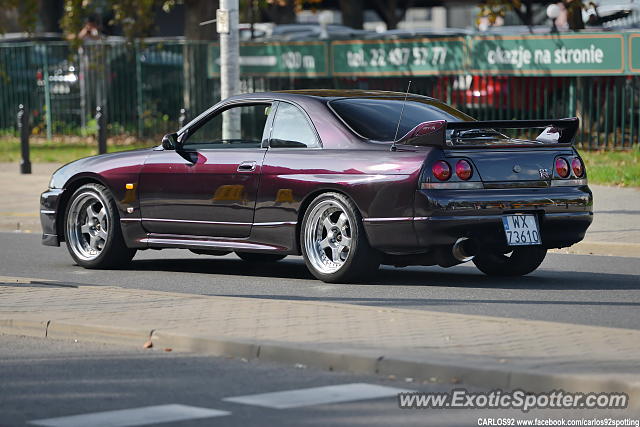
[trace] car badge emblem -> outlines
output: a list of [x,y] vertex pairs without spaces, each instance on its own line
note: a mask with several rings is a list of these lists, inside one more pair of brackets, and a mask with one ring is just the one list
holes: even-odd
[[519,173],[521,170],[521,166],[516,164],[515,166],[514,164],[513,170],[515,173]]
[[550,173],[548,169],[544,168],[543,169],[539,169],[539,174],[541,179],[550,179]]

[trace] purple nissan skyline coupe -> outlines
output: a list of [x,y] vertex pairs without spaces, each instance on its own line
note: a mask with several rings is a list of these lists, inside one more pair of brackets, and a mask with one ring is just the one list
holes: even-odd
[[[592,194],[588,186],[584,164],[572,143],[578,128],[578,118],[544,120],[478,121],[435,99],[418,95],[377,91],[337,90],[305,90],[237,95],[216,104],[178,131],[163,138],[161,145],[147,149],[101,155],[78,160],[54,172],[48,190],[41,195],[41,216],[44,245],[58,246],[64,240],[75,263],[86,268],[110,268],[128,264],[138,249],[186,248],[198,254],[223,255],[233,252],[248,262],[275,262],[289,255],[302,255],[311,274],[326,282],[359,281],[375,272],[380,265],[437,265],[447,267],[472,260],[487,275],[518,276],[533,272],[542,262],[548,249],[566,247],[582,240],[592,220]],[[507,135],[518,129],[540,135],[529,140]]]

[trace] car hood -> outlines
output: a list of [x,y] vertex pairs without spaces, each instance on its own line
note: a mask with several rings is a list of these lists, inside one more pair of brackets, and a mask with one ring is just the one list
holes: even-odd
[[151,147],[120,152],[97,155],[79,159],[71,162],[61,167],[54,172],[50,181],[49,188],[65,188],[67,184],[73,177],[80,176],[93,176],[100,175],[108,171],[120,170],[130,172],[132,168],[139,170],[149,153],[157,147]]

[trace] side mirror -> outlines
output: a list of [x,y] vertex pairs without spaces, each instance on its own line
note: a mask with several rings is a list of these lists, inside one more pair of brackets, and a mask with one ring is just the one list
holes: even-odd
[[178,140],[177,133],[170,133],[163,136],[162,141],[162,146],[164,149],[171,150],[176,150],[179,148],[179,144]]

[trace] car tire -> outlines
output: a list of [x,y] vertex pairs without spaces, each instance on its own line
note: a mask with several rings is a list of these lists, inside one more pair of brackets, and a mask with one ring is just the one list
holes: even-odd
[[473,262],[480,271],[490,276],[522,276],[531,273],[541,265],[548,250],[540,246],[523,246],[514,248],[510,255],[489,251],[481,251],[473,258]]
[[255,263],[267,263],[280,261],[286,257],[286,255],[276,254],[259,253],[241,252],[236,252],[236,255],[243,260],[248,262]]
[[137,251],[126,246],[120,225],[120,219],[115,201],[108,189],[100,184],[90,183],[79,187],[73,194],[67,204],[64,219],[64,230],[67,249],[76,263],[84,268],[95,269],[117,268],[128,264]]
[[332,192],[322,194],[315,198],[307,208],[300,229],[300,242],[302,254],[306,265],[310,271],[316,278],[329,283],[360,281],[372,275],[378,269],[381,259],[380,253],[369,245],[363,225],[361,216],[355,204],[348,198],[341,194]]

